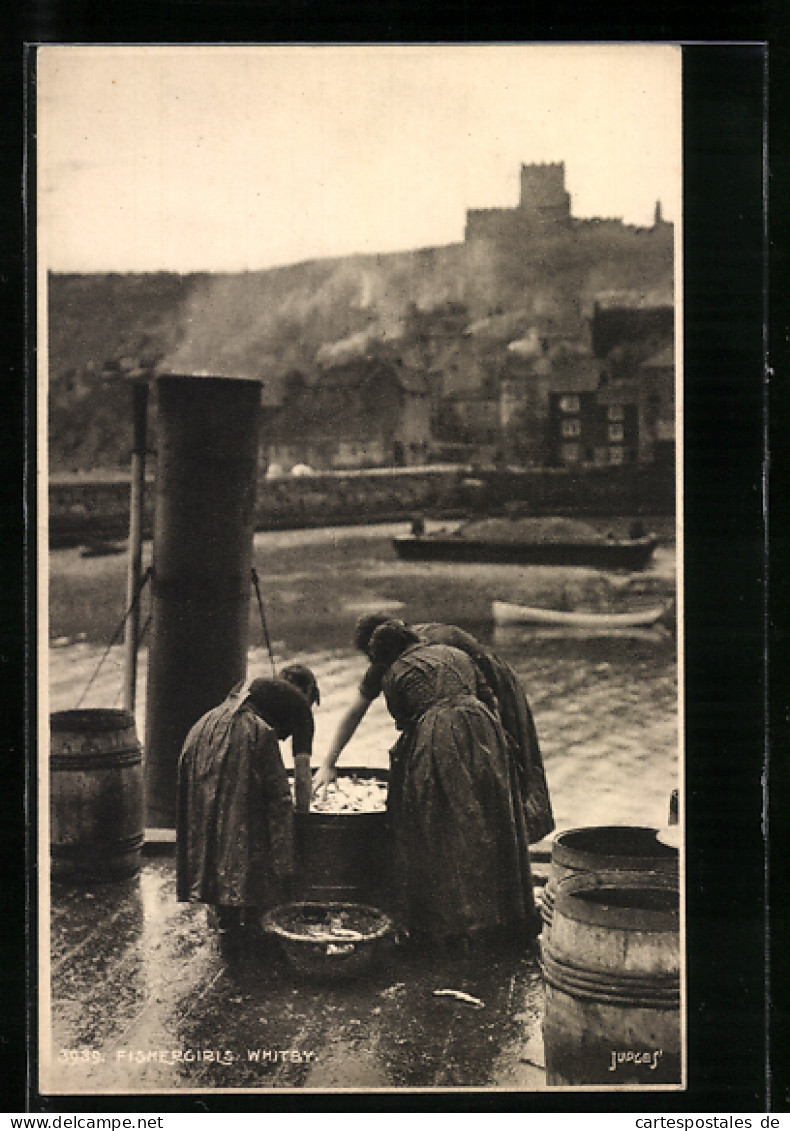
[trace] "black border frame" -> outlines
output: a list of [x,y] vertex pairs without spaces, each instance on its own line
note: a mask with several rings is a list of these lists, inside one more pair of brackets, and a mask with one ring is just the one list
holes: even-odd
[[[684,132],[686,408],[685,424],[686,700],[688,830],[689,1088],[679,1093],[498,1093],[163,1096],[40,1097],[30,1076],[30,1054],[35,1050],[35,902],[27,899],[36,877],[24,849],[35,803],[22,814],[19,802],[32,781],[23,768],[22,751],[35,749],[35,655],[35,370],[28,287],[26,316],[23,249],[26,223],[21,194],[25,42],[226,42],[415,41],[688,40],[681,31],[670,32],[668,11],[649,38],[622,19],[594,29],[552,14],[539,29],[539,13],[492,8],[482,17],[467,5],[429,10],[385,0],[372,11],[341,3],[315,18],[303,0],[264,6],[252,0],[143,0],[119,16],[109,3],[31,4],[2,52],[11,129],[3,132],[3,172],[11,174],[2,216],[16,236],[0,277],[13,325],[6,410],[17,425],[3,448],[9,501],[2,595],[10,650],[25,661],[2,685],[9,720],[1,834],[5,860],[1,896],[16,912],[5,920],[0,995],[4,1005],[0,1044],[10,1110],[44,1112],[366,1111],[370,1110],[576,1112],[732,1112],[790,1110],[785,1048],[781,1047],[786,966],[773,946],[773,1068],[767,1074],[766,947],[766,885],[762,781],[766,760],[768,690],[766,596],[767,554],[764,526],[767,388],[764,379],[767,325],[764,172],[766,125],[766,15],[743,6],[727,10],[729,32],[737,42],[691,43],[684,49]],[[779,889],[787,875],[786,852],[777,852],[772,878],[773,937],[789,923]],[[774,830],[783,828],[787,811],[778,795],[770,804]],[[784,50],[771,48],[772,69],[781,66]],[[781,672],[771,672],[775,694],[782,695]],[[781,469],[771,488],[783,502]],[[780,604],[772,632],[782,642]],[[11,557],[17,533],[23,556]],[[20,466],[27,478],[18,492]]]

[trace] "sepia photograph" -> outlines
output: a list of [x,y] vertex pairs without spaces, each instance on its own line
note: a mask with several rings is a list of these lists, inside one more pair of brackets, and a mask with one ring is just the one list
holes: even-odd
[[38,1091],[44,1096],[347,1092],[681,1092],[688,1084],[684,732],[682,47],[674,43],[42,45],[35,50],[38,505]]

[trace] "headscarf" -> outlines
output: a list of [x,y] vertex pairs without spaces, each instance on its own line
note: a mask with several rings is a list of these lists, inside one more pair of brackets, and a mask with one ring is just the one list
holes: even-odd
[[376,629],[384,624],[393,624],[404,625],[403,621],[396,618],[385,612],[376,612],[361,616],[356,623],[354,635],[354,645],[356,649],[364,653],[369,654],[371,638]]
[[320,704],[320,694],[316,678],[310,668],[303,664],[295,663],[281,669],[278,677],[290,683],[303,693],[311,706]]
[[420,642],[419,636],[402,622],[396,621],[389,621],[377,627],[370,638],[369,653],[372,662],[388,667],[408,648]]

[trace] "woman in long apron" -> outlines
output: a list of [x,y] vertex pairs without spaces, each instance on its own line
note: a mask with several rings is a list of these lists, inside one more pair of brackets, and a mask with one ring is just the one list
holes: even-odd
[[534,936],[538,922],[534,906],[526,825],[519,781],[500,719],[479,697],[479,674],[469,655],[448,645],[422,643],[416,633],[404,625],[386,624],[378,628],[369,642],[372,662],[383,669],[382,688],[388,708],[401,734],[392,750],[388,806],[391,825],[396,896],[402,920],[410,933],[445,941],[485,939],[497,936],[526,941]]

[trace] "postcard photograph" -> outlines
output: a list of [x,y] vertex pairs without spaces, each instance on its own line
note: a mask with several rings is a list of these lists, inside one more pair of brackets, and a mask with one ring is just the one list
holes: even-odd
[[682,1092],[687,1083],[683,678],[682,47],[664,43],[309,45],[41,45],[35,52],[39,516],[39,1092],[45,1096],[346,1092]]

